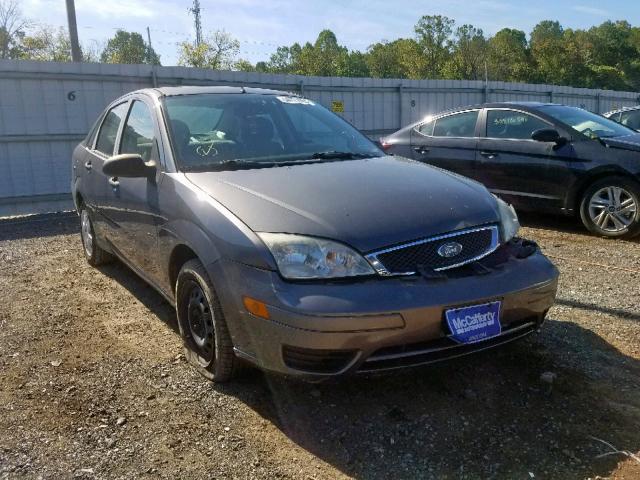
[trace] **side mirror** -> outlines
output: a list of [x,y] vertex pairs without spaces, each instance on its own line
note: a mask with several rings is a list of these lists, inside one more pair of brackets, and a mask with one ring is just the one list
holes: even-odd
[[151,172],[155,171],[155,162],[145,163],[141,156],[138,154],[127,153],[113,156],[106,160],[103,165],[102,170],[104,174],[110,177],[147,177]]
[[531,134],[531,138],[536,141],[545,142],[552,142],[559,146],[565,145],[567,143],[567,139],[561,136],[557,130],[550,128],[545,128],[536,130]]

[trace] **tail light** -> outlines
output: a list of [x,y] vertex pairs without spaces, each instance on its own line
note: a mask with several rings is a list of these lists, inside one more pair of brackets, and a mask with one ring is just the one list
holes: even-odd
[[380,138],[378,142],[380,146],[385,152],[389,150],[393,145],[393,144],[385,140],[385,138]]

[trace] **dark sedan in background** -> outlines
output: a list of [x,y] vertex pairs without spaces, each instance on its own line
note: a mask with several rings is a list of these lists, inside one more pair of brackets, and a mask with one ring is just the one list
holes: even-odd
[[381,143],[386,152],[410,158],[446,169],[480,181],[491,191],[520,209],[554,213],[579,214],[585,226],[594,233],[610,237],[631,237],[640,233],[640,134],[621,124],[579,108],[549,103],[522,102],[518,103],[493,103],[456,109],[426,118],[382,139]]
[[343,119],[310,100],[277,91],[230,87],[170,87],[132,92],[109,105],[87,138],[74,150],[72,192],[81,220],[81,236],[87,261],[95,266],[117,256],[174,304],[187,358],[208,378],[225,382],[235,373],[239,358],[271,371],[317,379],[350,372],[377,372],[442,360],[509,342],[539,329],[555,298],[558,272],[533,243],[517,238],[518,222],[513,208],[489,193],[481,184],[418,162],[386,155]]
[[632,107],[627,107],[620,109],[613,110],[603,114],[605,117],[615,121],[637,131],[640,131],[640,106],[636,106]]

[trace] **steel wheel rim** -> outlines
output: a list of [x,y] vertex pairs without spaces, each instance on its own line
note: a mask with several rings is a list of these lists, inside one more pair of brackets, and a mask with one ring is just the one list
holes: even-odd
[[84,249],[86,254],[89,258],[92,257],[94,248],[93,243],[94,240],[91,226],[91,222],[87,211],[82,209],[81,216],[81,233]]
[[214,350],[214,336],[213,315],[212,310],[202,288],[194,281],[189,281],[188,290],[186,312],[187,322],[190,335],[204,360],[212,359]]
[[589,216],[592,222],[602,230],[611,233],[617,233],[625,231],[630,227],[633,222],[637,212],[638,206],[635,197],[629,192],[623,188],[615,186],[609,186],[601,189],[594,193],[589,201]]

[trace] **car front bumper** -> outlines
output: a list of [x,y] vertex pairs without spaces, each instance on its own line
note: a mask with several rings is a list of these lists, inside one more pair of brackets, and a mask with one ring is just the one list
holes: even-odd
[[[421,277],[372,278],[349,282],[297,283],[284,281],[276,272],[262,270],[228,261],[221,261],[211,266],[213,278],[225,277],[224,287],[217,286],[237,354],[264,369],[315,380],[342,374],[384,371],[439,361],[495,346],[524,336],[536,330],[542,325],[547,311],[554,303],[557,288],[558,270],[538,249],[525,258],[517,258],[504,250],[506,246],[491,256],[502,255],[502,259],[482,272],[455,273],[442,280],[425,279]],[[501,300],[502,335],[474,344],[457,344],[451,338],[443,316],[446,309],[491,302]],[[252,315],[241,305],[244,294],[267,304],[270,318],[266,319]]]

